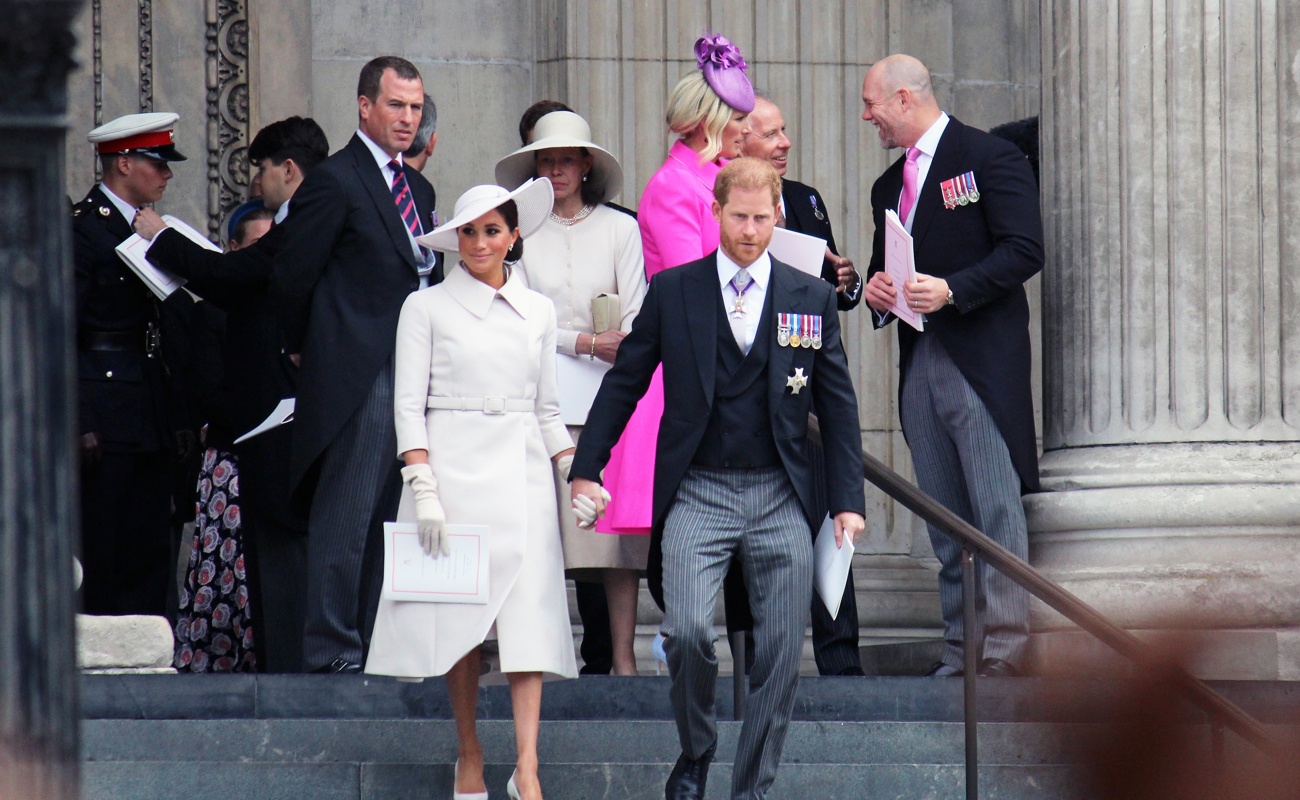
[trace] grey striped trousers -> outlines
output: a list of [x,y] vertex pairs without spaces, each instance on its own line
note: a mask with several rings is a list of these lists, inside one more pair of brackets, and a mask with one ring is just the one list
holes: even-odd
[[361,406],[347,422],[323,454],[320,476],[312,500],[308,524],[307,585],[303,647],[303,668],[307,671],[326,666],[338,658],[362,664],[364,647],[374,620],[382,578],[382,524],[395,518],[401,490],[400,462],[396,459],[396,439],[393,413],[394,371],[391,356]]
[[662,544],[665,615],[663,630],[672,684],[670,693],[683,753],[699,759],[716,741],[715,683],[718,670],[713,619],[716,598],[733,555],[741,559],[754,619],[755,656],[732,779],[732,797],[736,800],[762,799],[774,781],[795,697],[804,632],[808,623],[812,589],[813,561],[809,525],[785,471],[780,467],[760,470],[688,469],[665,521]]
[[[917,337],[902,394],[900,418],[914,462],[919,487],[949,509],[1022,559],[1027,559],[1027,526],[1020,495],[1021,483],[1001,434],[984,404],[935,336],[925,333]],[[982,658],[996,658],[1018,665],[1028,637],[1028,593],[997,571],[977,561],[977,605],[983,637]],[[945,629],[944,663],[961,669],[963,661],[961,546],[930,525],[929,536],[940,565],[939,590]]]

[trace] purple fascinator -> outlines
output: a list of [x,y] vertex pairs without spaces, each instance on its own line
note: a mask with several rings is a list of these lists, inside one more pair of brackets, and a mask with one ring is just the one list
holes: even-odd
[[693,46],[698,65],[707,83],[726,104],[736,110],[747,114],[753,111],[755,103],[754,89],[745,73],[747,65],[739,49],[722,35],[700,37]]

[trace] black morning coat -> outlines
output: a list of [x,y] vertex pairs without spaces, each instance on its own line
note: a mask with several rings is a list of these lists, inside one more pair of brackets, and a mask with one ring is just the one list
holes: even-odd
[[[661,272],[650,283],[644,303],[601,386],[585,424],[570,476],[597,479],[633,410],[646,389],[657,366],[663,365],[664,409],[658,436],[653,495],[653,527],[648,582],[655,600],[662,606],[660,545],[666,514],[705,434],[712,407],[717,365],[718,315],[721,311],[716,251],[702,259]],[[772,337],[767,372],[770,421],[778,454],[807,516],[811,534],[822,521],[813,497],[812,474],[805,447],[809,411],[817,412],[825,445],[828,501],[831,513],[865,510],[857,403],[842,345],[834,290],[830,285],[773,259],[769,286],[773,313],[756,335]],[[821,316],[824,345],[819,349],[777,346],[776,314],[793,313]],[[809,384],[796,394],[786,381],[800,367]]]

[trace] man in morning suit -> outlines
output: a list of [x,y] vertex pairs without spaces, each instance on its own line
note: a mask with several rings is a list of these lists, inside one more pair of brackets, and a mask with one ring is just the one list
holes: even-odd
[[[274,227],[254,243],[236,250],[233,236],[231,253],[211,252],[166,226],[154,211],[137,213],[135,229],[151,243],[147,256],[159,266],[187,279],[189,288],[224,311],[227,318],[222,370],[228,423],[234,436],[247,432],[267,418],[282,399],[297,396],[297,370],[283,350],[279,322],[268,291],[273,262],[284,242],[291,199],[307,175],[330,154],[327,137],[315,120],[295,116],[266,125],[249,144],[249,160],[257,166],[266,210],[274,214]],[[288,454],[292,426],[280,426],[231,447],[238,460],[241,500],[241,527],[247,551],[259,669],[269,672],[300,672],[302,663],[303,599],[306,592],[306,520],[290,503]]]
[[363,66],[358,85],[359,128],[347,145],[312,171],[294,196],[281,249],[273,266],[272,295],[281,316],[288,354],[301,362],[295,419],[291,426],[290,479],[295,498],[308,504],[308,569],[303,668],[320,672],[359,672],[378,600],[382,525],[395,517],[401,486],[393,420],[393,355],[398,315],[407,295],[440,279],[434,259],[413,241],[431,224],[436,195],[429,181],[402,162],[420,121],[424,92],[419,71],[406,59],[385,55]]
[[[786,124],[780,109],[769,96],[757,91],[748,129],[744,137],[743,154],[767,160],[782,177],[782,194],[777,223],[788,229],[827,240],[827,247],[821,277],[837,288],[837,305],[841,311],[850,311],[860,303],[862,280],[851,260],[838,255],[827,207],[818,191],[811,186],[790,179],[787,175],[789,154],[793,144],[786,134]],[[832,617],[819,597],[813,597],[811,612],[814,659],[821,675],[863,675],[860,659],[858,619],[853,578],[850,572],[836,617]],[[824,469],[819,448],[812,447],[809,456],[816,476]],[[825,498],[818,492],[818,507],[825,508]]]
[[91,131],[88,138],[97,148],[104,177],[72,211],[73,255],[75,276],[81,472],[82,556],[84,569],[83,604],[85,613],[104,615],[133,614],[164,615],[175,569],[175,554],[169,530],[171,492],[177,471],[178,433],[184,428],[178,393],[163,355],[172,343],[161,341],[162,303],[120,259],[114,248],[132,235],[132,221],[141,207],[160,200],[172,175],[169,162],[186,160],[173,145],[176,114],[160,112],[123,116]]
[[808,413],[816,410],[827,445],[827,495],[838,539],[855,537],[863,526],[864,501],[856,399],[841,344],[834,289],[771,258],[767,253],[780,193],[780,178],[769,164],[744,156],[727,164],[716,177],[713,211],[720,224],[720,249],[697,261],[661,273],[652,282],[641,311],[597,395],[571,469],[573,506],[586,523],[604,512],[604,491],[597,482],[613,446],[661,363],[665,397],[654,479],[652,548],[662,548],[662,575],[649,574],[652,591],[661,595],[666,613],[662,630],[672,683],[671,696],[682,752],[665,786],[668,800],[702,798],[716,743],[714,602],[733,556],[741,562],[753,617],[756,652],[732,779],[732,798],[763,799],[775,778],[796,689],[801,649],[812,595],[812,532],[824,513],[814,507],[812,470],[805,451]]
[[[963,124],[939,110],[926,66],[911,56],[893,54],[870,68],[863,83],[864,119],[876,127],[883,148],[903,147],[907,152],[874,183],[871,198],[875,231],[865,296],[880,328],[894,320],[889,311],[898,297],[925,316],[923,334],[900,322],[900,417],[921,489],[1024,560],[1027,556],[1027,528],[1020,494],[1038,490],[1037,454],[1030,382],[1029,308],[1022,284],[1042,269],[1044,254],[1037,188],[1028,161],[1013,144]],[[1015,676],[1028,636],[1028,594],[996,570],[980,568],[977,579],[983,642],[980,675]],[[946,641],[941,661],[932,666],[931,676],[961,675],[963,660],[961,547],[931,526],[930,539],[941,564],[939,586]],[[914,239],[916,279],[899,287],[884,270],[885,209],[895,209]]]

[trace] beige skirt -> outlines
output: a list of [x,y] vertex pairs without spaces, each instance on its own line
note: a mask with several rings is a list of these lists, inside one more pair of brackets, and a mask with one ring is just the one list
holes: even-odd
[[[588,570],[617,568],[644,571],[647,564],[651,535],[626,535],[610,534],[579,528],[572,507],[569,484],[557,477],[556,481],[566,576],[585,580],[597,577],[583,573]],[[582,431],[582,426],[567,426],[576,444]]]

